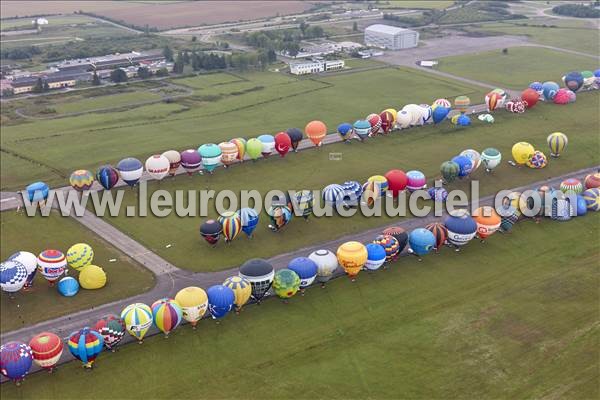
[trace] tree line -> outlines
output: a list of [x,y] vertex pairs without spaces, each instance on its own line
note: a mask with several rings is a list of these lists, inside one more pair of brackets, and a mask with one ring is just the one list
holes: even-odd
[[285,52],[292,56],[297,55],[300,50],[300,42],[303,40],[324,37],[325,33],[322,26],[310,25],[303,21],[298,28],[281,30],[259,31],[244,34],[244,41],[249,45],[261,49]]
[[[552,8],[552,12],[559,15],[569,16],[573,17],[582,18],[600,18],[600,10],[596,9],[591,5],[587,6],[582,4],[566,4],[562,5],[559,5]],[[600,6],[600,1],[594,2],[595,6]]]

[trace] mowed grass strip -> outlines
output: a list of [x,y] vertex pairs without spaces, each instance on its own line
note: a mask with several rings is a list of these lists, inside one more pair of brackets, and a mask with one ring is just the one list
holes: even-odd
[[[37,255],[45,249],[56,249],[66,253],[70,246],[76,243],[88,243],[94,250],[93,264],[102,267],[107,275],[107,283],[105,287],[97,290],[87,290],[81,289],[75,297],[62,297],[55,287],[51,287],[39,271],[36,275],[33,289],[28,292],[19,292],[11,300],[6,293],[2,293],[0,320],[0,328],[2,332],[13,330],[67,314],[144,292],[154,287],[154,276],[147,270],[134,262],[135,254],[124,255],[104,239],[110,240],[110,238],[100,238],[72,219],[53,212],[46,218],[37,217],[29,218],[23,213],[18,214],[14,211],[1,212],[0,258],[4,260],[17,251],[28,251]],[[78,273],[69,267],[69,275],[77,278]],[[116,262],[109,262],[113,258]]]
[[501,88],[524,89],[533,81],[554,81],[562,85],[562,76],[572,71],[595,70],[599,64],[593,58],[575,55],[544,48],[520,47],[509,48],[507,54],[503,54],[502,50],[447,57],[441,59],[437,69],[445,72],[464,77],[496,84]]
[[[589,116],[594,114],[599,105],[600,96],[597,92],[579,95],[577,103],[569,106],[542,104],[522,115],[511,114],[504,111],[495,113],[495,124],[486,124],[474,119],[472,127],[459,129],[449,123],[397,132],[389,136],[370,139],[363,144],[353,140],[350,144],[340,143],[287,155],[283,160],[275,154],[268,159],[245,163],[226,169],[219,169],[213,175],[193,176],[180,175],[175,178],[151,183],[148,188],[149,197],[157,189],[168,190],[174,200],[176,190],[187,196],[187,190],[231,190],[238,194],[240,190],[256,190],[264,196],[271,190],[319,190],[332,183],[342,183],[348,180],[366,181],[369,176],[383,174],[391,169],[398,168],[407,171],[414,169],[422,170],[430,180],[440,177],[440,164],[469,148],[481,151],[488,147],[495,147],[502,152],[504,162],[489,175],[481,168],[470,176],[479,182],[481,196],[527,184],[599,164],[600,159],[596,149],[600,146],[597,121]],[[279,234],[268,230],[269,217],[263,212],[253,239],[249,241],[243,233],[229,245],[222,242],[213,249],[199,236],[199,226],[206,218],[176,216],[174,212],[169,217],[125,217],[126,206],[139,206],[137,191],[126,188],[120,216],[106,219],[112,224],[179,267],[196,271],[214,271],[236,266],[253,257],[269,257],[387,224],[393,223],[395,219],[387,217],[311,218],[307,223],[301,218],[294,218]],[[548,155],[546,137],[554,131],[562,131],[569,136],[569,146],[559,159],[550,159],[547,168],[540,170],[512,167],[506,162],[512,159],[511,148],[515,142],[527,141]],[[447,185],[449,189],[460,189],[469,192],[470,178]],[[341,153],[341,160],[330,160],[329,153]],[[211,206],[209,217],[216,218],[217,214]],[[201,207],[199,199],[194,209]],[[186,196],[183,205],[188,205]]]
[[247,306],[240,315],[228,315],[220,324],[204,319],[194,331],[188,324],[171,333],[167,340],[161,335],[145,339],[143,345],[128,344],[115,353],[103,353],[97,358],[93,373],[84,371],[78,361],[66,364],[53,374],[38,373],[28,377],[21,387],[4,383],[0,388],[3,399],[72,398],[317,398],[574,398],[598,398],[599,309],[597,261],[599,254],[597,243],[598,212],[563,223],[545,220],[538,224],[528,221],[517,224],[510,235],[495,234],[483,244],[475,240],[458,253],[444,247],[440,254],[426,256],[422,262],[404,256],[387,270],[370,274],[362,272],[355,283],[345,278],[335,279],[324,289],[310,288],[304,297],[296,296],[287,303],[272,298],[257,306]]

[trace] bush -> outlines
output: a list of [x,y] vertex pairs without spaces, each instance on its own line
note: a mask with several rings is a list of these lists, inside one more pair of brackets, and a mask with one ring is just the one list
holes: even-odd
[[586,6],[581,4],[566,4],[553,7],[552,10],[553,13],[560,15],[570,16],[580,18],[600,18],[600,10],[594,8],[590,6]]

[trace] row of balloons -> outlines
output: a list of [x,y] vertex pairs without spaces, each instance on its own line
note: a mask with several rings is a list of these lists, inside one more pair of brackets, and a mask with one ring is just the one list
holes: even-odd
[[[407,245],[409,254],[422,257],[447,245],[458,250],[476,237],[483,241],[498,231],[508,232],[522,216],[521,210],[527,207],[527,200],[518,192],[511,192],[502,206],[507,210],[513,210],[508,215],[504,213],[498,214],[493,207],[483,206],[474,211],[472,216],[465,210],[457,210],[449,215],[442,223],[432,223],[423,228],[417,228],[409,233],[400,227],[388,227],[371,242],[366,245],[356,241],[345,242],[339,246],[335,254],[325,248],[313,252],[307,257],[298,257],[291,260],[286,268],[275,271],[272,265],[264,259],[250,259],[240,267],[238,275],[227,278],[221,285],[214,285],[206,290],[193,286],[180,290],[174,298],[161,298],[149,306],[143,303],[130,304],[118,315],[109,315],[101,319],[92,327],[84,327],[68,336],[67,345],[71,354],[82,362],[84,367],[91,368],[98,355],[106,348],[113,351],[127,332],[140,343],[153,325],[167,336],[185,320],[195,329],[197,324],[207,313],[215,320],[223,318],[233,309],[239,313],[243,306],[252,299],[259,303],[271,289],[279,297],[286,300],[304,290],[316,281],[323,285],[332,278],[340,266],[353,281],[362,270],[375,271],[387,264],[394,262]],[[34,362],[41,367],[51,371],[59,361],[63,352],[64,344],[60,337],[50,332],[42,332],[32,338],[28,344],[16,341],[5,343],[0,349],[0,371],[8,378],[18,383],[23,380]],[[577,179],[568,179],[561,183],[560,191],[579,195],[577,205],[571,205],[568,199],[552,195],[551,218],[564,221],[587,212],[600,210],[600,172],[586,177],[583,183]],[[559,193],[557,189],[544,186],[537,189],[543,199],[545,194]],[[541,211],[536,218],[543,216]]]

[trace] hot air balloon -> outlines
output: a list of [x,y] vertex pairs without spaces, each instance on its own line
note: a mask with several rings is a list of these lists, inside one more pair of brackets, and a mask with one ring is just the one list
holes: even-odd
[[130,157],[122,160],[117,164],[116,168],[121,178],[125,183],[131,187],[135,186],[139,181],[143,173],[144,168],[142,164],[139,160],[135,158]]
[[531,108],[535,106],[539,100],[539,96],[538,92],[531,88],[526,88],[521,94],[521,100],[525,103],[527,108]]
[[93,173],[87,170],[75,170],[70,176],[69,183],[74,189],[78,191],[82,191],[89,190],[92,186],[94,182],[94,177]]
[[238,158],[238,148],[236,144],[229,142],[222,142],[218,145],[221,151],[221,163],[226,167],[234,163]]
[[341,138],[344,142],[350,139],[352,135],[353,129],[352,124],[347,123],[343,123],[339,125],[338,124],[337,131],[338,133]]
[[600,210],[600,188],[591,188],[584,191],[582,195],[586,203],[587,210],[596,212]]
[[572,216],[576,216],[575,208],[571,204],[569,199],[557,198],[553,200],[551,208],[551,219],[561,221],[566,221],[570,220]]
[[381,175],[375,175],[370,177],[369,176],[367,183],[372,183],[373,185],[373,190],[377,192],[379,196],[385,196],[388,189],[388,183],[387,178]]
[[[381,121],[381,129],[384,134],[388,134],[394,127],[395,123],[396,115],[395,109],[393,113],[391,111],[385,110],[381,112],[379,116]],[[351,128],[351,124],[346,124],[350,125]],[[338,130],[339,132],[339,127]]]
[[60,337],[53,333],[49,332],[42,332],[32,338],[29,343],[29,347],[31,348],[33,360],[37,365],[51,372],[58,362],[63,352],[64,345]]
[[182,320],[182,309],[178,302],[170,298],[164,298],[154,302],[151,307],[153,315],[153,320],[156,327],[168,337],[169,333],[178,327]]
[[461,116],[460,114],[456,120],[456,125],[459,126],[467,126],[471,125],[471,120],[467,115],[463,114]]
[[435,100],[432,105],[432,109],[434,109],[434,110],[439,107],[442,107],[450,109],[452,105],[450,101],[444,98],[440,98],[440,99]]
[[170,176],[175,176],[181,164],[181,154],[177,151],[173,150],[169,150],[162,153],[162,156],[166,157],[169,162],[169,170],[168,172]]
[[59,280],[57,286],[57,290],[62,296],[69,297],[75,296],[79,291],[80,286],[79,282],[75,278],[68,276],[69,277],[64,277]]
[[555,98],[554,97],[559,89],[559,85],[554,82],[548,81],[543,83],[542,88],[542,92],[545,100],[547,101],[551,101]]
[[122,319],[115,315],[110,314],[100,319],[92,329],[96,331],[102,336],[104,345],[107,349],[114,353],[116,347],[120,343],[124,336],[126,331],[126,327],[124,322]]
[[19,251],[9,256],[8,260],[15,261],[21,263],[26,269],[28,275],[26,281],[24,285],[25,290],[33,286],[33,282],[37,271],[37,257],[32,253],[24,251]]
[[258,159],[261,155],[262,150],[263,146],[259,139],[255,139],[257,138],[252,138],[247,141],[246,146],[246,151],[250,159],[254,160]]
[[210,143],[201,145],[198,149],[198,153],[201,155],[203,168],[208,172],[212,174],[212,173],[217,167],[221,161],[221,157],[222,153],[220,148],[216,144]]
[[395,226],[385,228],[382,232],[383,235],[390,235],[394,237],[398,242],[398,255],[403,251],[407,244],[408,238],[408,234],[405,229]]
[[572,71],[567,74],[567,75],[563,77],[563,81],[566,87],[573,92],[575,92],[581,88],[584,82],[584,78],[581,72],[576,71]]
[[424,228],[418,228],[410,232],[408,240],[409,246],[409,252],[419,257],[419,261],[421,261],[421,257],[429,253],[435,247],[436,243],[436,239],[432,232]]
[[389,171],[384,175],[387,181],[388,187],[388,191],[396,198],[399,194],[399,193],[405,190],[408,183],[408,178],[405,172],[401,170],[394,169]]
[[36,182],[27,186],[25,190],[30,203],[33,204],[38,204],[42,205],[46,203],[45,202],[49,194],[49,187],[46,183],[42,182]]
[[281,157],[284,157],[289,151],[292,145],[290,137],[288,136],[286,132],[280,132],[276,134],[274,138],[275,142],[275,149]]
[[300,287],[300,279],[297,273],[291,270],[287,269],[282,269],[275,272],[273,283],[273,288],[276,295],[281,298],[286,300],[296,294]]
[[311,253],[308,258],[312,260],[317,266],[317,273],[316,280],[321,283],[322,287],[324,287],[326,282],[330,280],[338,266],[338,263],[336,255],[330,251],[325,249],[320,249]]
[[207,290],[208,300],[208,307],[210,314],[213,319],[219,319],[224,317],[233,307],[235,300],[235,294],[231,288],[221,285],[214,285]]
[[344,206],[349,207],[357,207],[361,198],[362,194],[362,185],[356,181],[346,181],[341,185],[343,190],[343,202]]
[[443,107],[441,106],[437,106],[432,112],[432,118],[434,123],[437,124],[442,121],[445,120],[448,115],[450,111],[450,108]]
[[299,144],[303,138],[303,135],[301,130],[297,128],[290,128],[286,130],[286,132],[290,138],[294,152],[297,152],[297,148]]
[[237,160],[241,162],[243,162],[246,151],[246,140],[243,138],[235,138],[229,141],[238,147],[237,148]]
[[180,290],[175,296],[175,300],[180,305],[182,312],[182,317],[192,325],[193,329],[196,329],[196,325],[206,313],[208,306],[208,298],[206,293],[202,288],[191,286]]
[[545,100],[543,96],[543,87],[542,83],[538,82],[534,82],[530,84],[529,87],[537,92],[539,96],[539,99],[543,101]]
[[526,142],[519,142],[512,146],[512,155],[517,165],[522,165],[526,164],[529,159],[533,156],[535,150],[532,145]]
[[248,208],[242,208],[239,212],[241,225],[241,229],[250,239],[252,236],[254,231],[258,225],[259,217],[258,213],[254,209],[246,207]]
[[169,160],[164,155],[156,154],[151,156],[146,160],[145,165],[146,170],[152,178],[157,180],[161,180],[168,175],[170,166]]
[[418,190],[423,189],[427,186],[426,183],[426,178],[424,174],[420,171],[413,170],[406,173],[407,179],[407,184],[406,189],[412,192]]
[[379,244],[374,243],[370,243],[366,245],[367,253],[367,261],[365,264],[365,268],[370,271],[374,271],[378,269],[385,263],[386,259],[386,252],[383,246]]
[[300,288],[302,293],[304,293],[304,290],[313,283],[317,275],[318,270],[318,266],[312,259],[305,257],[298,257],[291,260],[288,264],[287,268],[292,271],[293,271],[299,276],[300,280]]
[[68,347],[72,355],[82,362],[84,368],[93,368],[93,364],[98,355],[100,354],[103,348],[104,341],[102,336],[97,332],[85,326],[84,328],[71,334],[68,340]]
[[584,185],[585,189],[598,188],[600,187],[600,172],[595,173],[587,175],[584,180]]
[[505,107],[507,111],[514,113],[523,113],[525,112],[527,107],[527,103],[519,99],[511,99],[510,101],[506,102],[506,103]]
[[330,206],[334,208],[343,201],[345,194],[344,188],[338,184],[330,184],[325,187],[322,192],[323,199],[326,205]]
[[547,164],[547,159],[544,153],[536,150],[531,157],[527,162],[526,165],[531,168],[538,169],[544,168]]
[[386,254],[386,262],[390,262],[395,260],[399,254],[400,250],[399,244],[395,237],[391,235],[381,234],[376,237],[373,241],[374,245],[375,244],[381,245],[384,249]]
[[470,106],[471,102],[469,97],[462,95],[464,96],[459,96],[455,98],[454,103],[455,108],[459,111],[459,112],[464,113],[467,111],[469,106]]
[[458,248],[467,244],[477,233],[477,224],[473,218],[464,210],[455,210],[445,219],[444,224],[448,232],[448,242],[457,247]]
[[32,350],[27,344],[17,341],[10,341],[0,346],[0,373],[14,382],[19,385],[31,368],[33,360]]
[[314,120],[308,123],[305,128],[305,132],[308,138],[312,141],[315,146],[320,146],[327,133],[327,128],[325,124],[321,121]]
[[504,100],[501,94],[493,91],[486,94],[485,99],[485,103],[487,107],[487,111],[490,112],[494,111],[495,109],[500,108],[503,106]]
[[501,154],[497,149],[493,148],[486,148],[481,154],[481,161],[486,169],[486,172],[489,172],[495,168],[500,164],[502,158]]
[[259,303],[271,287],[273,281],[274,271],[273,266],[264,259],[251,259],[247,261],[240,267],[239,276],[249,281],[252,288],[252,298]]
[[241,231],[242,226],[240,217],[237,212],[225,212],[218,218],[218,222],[222,225],[222,232],[225,239],[226,243],[233,241],[238,235]]
[[187,173],[188,175],[192,175],[195,172],[199,170],[202,164],[202,159],[200,155],[195,149],[189,149],[181,152],[181,165]]
[[448,235],[447,228],[443,224],[439,223],[431,223],[426,225],[425,229],[429,230],[435,238],[435,243],[434,247],[436,252],[437,253],[445,243],[447,239]]
[[574,92],[570,92],[568,89],[562,88],[560,88],[556,93],[553,99],[553,103],[561,105],[568,104],[570,101],[570,93]]
[[361,243],[354,241],[348,241],[337,248],[337,256],[338,262],[342,267],[348,276],[354,281],[356,277],[367,261],[368,257],[368,253],[366,247]]
[[430,199],[435,200],[433,201],[438,202],[442,203],[446,201],[448,196],[448,191],[442,187],[432,187],[427,190]]
[[8,260],[0,264],[0,286],[1,290],[10,293],[17,292],[23,288],[27,280],[27,270],[24,265],[17,261],[13,260]]
[[200,227],[200,233],[203,238],[210,244],[214,246],[220,238],[223,231],[223,228],[220,222],[210,219],[203,223]]
[[[421,125],[422,117],[422,110],[420,106],[416,104],[408,104],[402,108],[401,112],[406,112],[409,118],[408,126]],[[399,120],[400,122],[400,115],[398,115]]]
[[585,89],[589,89],[594,85],[595,81],[595,76],[593,72],[588,70],[584,70],[586,71],[581,71],[581,74],[583,78],[583,86]]
[[289,223],[293,215],[290,208],[288,206],[272,205],[267,212],[270,218],[271,224],[269,224],[269,228],[273,231],[277,232],[282,228]]
[[488,206],[484,206],[474,210],[473,217],[477,225],[477,234],[479,238],[483,240],[490,236],[498,230],[500,226],[501,222],[501,217],[497,213],[493,207]]
[[104,287],[107,281],[107,277],[106,274],[102,268],[95,265],[87,265],[80,270],[79,278],[79,282],[82,288],[90,290],[97,289]]
[[153,316],[151,308],[147,305],[142,303],[135,303],[128,306],[122,311],[120,316],[124,323],[129,334],[136,338],[141,345],[142,342],[145,335],[153,324]]
[[[493,116],[491,114],[483,113],[485,114],[480,114],[478,115],[478,119],[483,122],[490,124],[493,124],[495,120]],[[458,117],[459,116],[454,116],[453,119],[456,117],[457,119]]]
[[440,168],[441,173],[445,183],[450,183],[454,181],[458,177],[460,173],[460,166],[456,162],[452,161],[445,161]]
[[364,141],[369,135],[371,131],[371,126],[369,122],[365,120],[357,120],[353,125],[353,133],[362,141]]
[[79,270],[84,267],[92,263],[94,255],[94,252],[91,246],[85,243],[77,243],[70,247],[67,252],[66,256],[66,260],[69,266],[75,270]]
[[566,148],[568,144],[568,137],[564,134],[560,132],[554,132],[547,137],[547,142],[551,152],[550,156],[555,158],[559,157]]
[[49,282],[50,286],[54,286],[54,284],[64,272],[67,265],[66,257],[61,251],[49,249],[51,250],[46,250],[39,254],[38,259],[38,269],[44,278]]
[[313,213],[313,204],[314,200],[313,193],[308,190],[303,190],[299,192],[296,192],[295,196],[297,207],[297,211],[302,211],[302,217],[306,220],[308,220],[309,216]]
[[261,142],[262,146],[262,148],[261,153],[264,158],[267,158],[273,151],[275,147],[275,140],[273,136],[268,134],[262,134],[264,135],[260,135],[257,139]]
[[473,149],[468,149],[461,152],[459,156],[465,156],[471,160],[472,164],[472,169],[471,173],[478,169],[481,163],[481,157],[480,153]]
[[577,195],[576,207],[576,216],[582,216],[586,214],[587,214],[587,205],[585,200],[582,195]]
[[401,129],[405,129],[409,127],[411,123],[412,119],[411,115],[408,111],[404,110],[400,110],[402,111],[398,111],[396,119],[396,125]]
[[234,303],[236,307],[236,313],[239,313],[242,308],[249,300],[251,296],[252,292],[252,288],[250,282],[246,279],[239,276],[233,276],[228,278],[224,281],[222,285],[228,287],[233,291],[235,298]]
[[393,108],[388,108],[384,110],[383,111],[380,115],[384,113],[389,113],[391,114],[393,118],[393,121],[392,128],[394,124],[395,124],[397,116],[397,110]]
[[577,97],[576,93],[571,91],[568,91],[568,102],[570,103],[574,103],[576,101]]
[[577,195],[583,192],[583,185],[579,179],[574,178],[570,178],[561,182],[560,187],[560,189],[563,193],[568,194],[573,194]]
[[369,114],[365,119],[370,123],[371,129],[370,136],[373,136],[377,134],[380,130],[382,122],[381,123],[381,118],[379,114],[371,113],[373,114]]

